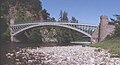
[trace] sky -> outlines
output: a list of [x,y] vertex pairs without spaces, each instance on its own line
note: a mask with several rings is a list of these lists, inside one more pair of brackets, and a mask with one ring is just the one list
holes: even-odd
[[57,21],[57,19],[59,19],[60,10],[68,12],[68,17],[70,20],[72,16],[76,17],[76,19],[80,22],[78,23],[87,24],[96,24],[98,25],[100,21],[100,17],[101,15],[105,15],[109,17],[107,18],[116,18],[112,15],[119,14],[120,14],[120,0],[41,0],[42,4],[42,7],[47,10],[51,17],[55,17]]

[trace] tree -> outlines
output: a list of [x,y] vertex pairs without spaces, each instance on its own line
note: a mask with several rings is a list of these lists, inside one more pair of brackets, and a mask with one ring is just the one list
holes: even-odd
[[65,10],[64,13],[61,9],[60,12],[60,16],[59,21],[64,22],[68,22],[68,14]]
[[115,26],[115,30],[113,36],[116,37],[120,37],[120,15],[113,15],[117,18],[116,19],[112,19],[111,17],[111,22],[113,22]]
[[43,18],[43,20],[47,20],[46,21],[50,19],[50,14],[46,11],[48,10],[44,9],[41,11],[41,15]]
[[71,17],[73,18],[69,21],[72,23],[78,23],[78,21],[75,17]]
[[10,16],[10,12],[13,16],[13,18],[17,19],[16,18],[18,19],[16,20],[21,22],[22,21],[27,21],[32,19],[29,18],[28,20],[27,15],[25,15],[27,10],[28,11],[32,14],[33,14],[33,17],[30,18],[35,18],[34,20],[38,20],[36,19],[40,17],[37,16],[39,16],[38,12],[42,10],[42,8],[40,0],[1,0],[0,3],[0,38],[5,38],[5,39],[10,37],[7,36],[11,36],[9,34],[10,30],[9,32],[9,23],[11,22],[9,22],[12,17],[11,14]]
[[68,13],[64,11],[63,14],[63,19],[62,17],[63,22],[68,22]]
[[56,22],[55,18],[54,17],[50,17],[49,21],[52,22]]
[[63,15],[62,9],[61,11],[60,9],[60,13],[59,17],[60,15],[59,21],[62,21]]
[[[7,9],[8,11],[7,2],[6,4],[7,0],[1,0],[0,3],[0,41],[7,40],[8,40],[9,36],[9,32],[7,20],[5,15],[7,15],[8,14]],[[6,39],[5,40],[5,38],[6,38]]]

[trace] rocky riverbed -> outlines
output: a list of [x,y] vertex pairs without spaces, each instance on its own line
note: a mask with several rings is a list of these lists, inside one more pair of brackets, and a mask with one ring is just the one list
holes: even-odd
[[120,65],[120,58],[110,58],[110,55],[112,55],[103,49],[90,47],[74,46],[56,46],[54,47],[43,47],[37,48],[39,47],[31,48],[25,48],[21,49],[18,51],[14,51],[10,53],[7,53],[6,55],[9,60],[9,64],[5,64],[8,65]]

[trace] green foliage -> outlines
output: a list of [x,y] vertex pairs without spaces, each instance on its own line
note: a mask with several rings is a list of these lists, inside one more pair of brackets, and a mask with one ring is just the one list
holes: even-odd
[[50,14],[46,11],[48,10],[44,9],[41,11],[43,19],[45,20],[49,20],[50,16]]
[[115,37],[120,37],[120,24],[116,25],[116,26],[114,34]]
[[3,1],[0,5],[0,15],[4,16],[4,15],[8,14],[9,7],[8,6],[8,2],[5,1],[7,0]]
[[26,31],[29,32],[25,34],[29,40],[29,41],[36,42],[42,42],[42,37],[40,32],[40,28],[36,28]]
[[40,29],[39,27],[37,28],[35,28],[27,30],[22,33],[20,33],[20,34],[16,36],[18,40],[22,41],[23,42],[42,42],[42,39],[40,31],[39,33]]
[[[1,0],[0,3],[0,40],[1,38],[7,40],[9,38],[10,40],[10,34],[9,36],[10,32],[9,30],[8,32],[9,26],[9,22],[10,18],[12,18],[9,14],[12,12],[9,12],[10,7],[14,7],[17,6],[16,10],[17,12],[17,13],[13,13],[13,16],[15,14],[15,17],[17,22],[15,23],[22,23],[24,21],[28,21],[32,19],[30,18],[25,16],[26,13],[25,13],[28,9],[28,11],[32,11],[32,14],[37,14],[37,17],[40,10],[41,11],[42,10],[42,6],[40,0]],[[38,17],[34,18],[37,19],[37,18]]]
[[[41,1],[39,0],[20,0],[24,2],[21,3],[26,3],[25,2],[32,6],[32,9],[37,13],[42,10],[42,8]],[[24,4],[24,6],[25,5],[27,4]],[[28,6],[29,5],[27,5],[27,6]]]
[[62,20],[68,21],[68,13],[64,11],[63,13],[63,17]]
[[111,17],[111,22],[109,22],[113,25],[115,25],[115,30],[113,35],[105,40],[101,42],[94,44],[93,44],[89,46],[96,47],[100,47],[106,49],[111,53],[113,53],[112,58],[114,56],[115,58],[114,53],[115,55],[118,54],[119,56],[115,56],[118,57],[120,57],[120,21],[120,15],[113,15],[117,18],[116,19],[112,19]]
[[54,17],[50,17],[47,21],[52,22],[56,22],[55,18]]
[[109,50],[109,52],[116,54],[119,54],[119,58],[120,56],[120,43],[119,39],[120,41],[119,36],[118,38],[114,38],[106,40],[105,41],[94,44],[93,44],[89,46],[95,47],[99,47]]
[[[61,27],[51,26],[45,26],[45,27],[48,31],[49,33],[52,28],[53,28],[57,31],[57,35],[54,37],[57,38],[58,42],[61,43],[68,43],[72,41],[89,41],[89,39],[82,37],[85,35],[83,34],[82,34],[76,31],[69,29]],[[34,41],[40,42],[42,41],[38,41],[36,40],[41,40],[42,36],[41,37],[40,28],[42,27],[37,27],[39,28],[30,29],[26,31],[25,36],[29,39],[27,40],[32,41],[36,42]],[[51,37],[51,34],[48,35]],[[24,36],[19,35],[22,37]],[[22,39],[24,39],[23,37]],[[20,38],[20,37],[19,36],[19,38]]]
[[72,17],[71,21],[70,19],[71,23],[78,23],[78,20],[74,17]]
[[58,38],[59,42],[65,42],[63,43],[67,42],[68,43],[72,41],[82,41],[80,42],[85,41],[89,41],[89,38],[85,38],[82,36],[86,36],[85,35],[76,31],[69,29],[61,27],[59,27],[57,28],[58,34]]
[[25,14],[24,16],[25,13],[21,11],[17,11],[16,16],[16,23],[21,23],[25,21]]
[[[2,15],[4,18],[0,20],[0,36],[6,37],[8,38],[10,37],[9,32],[10,32],[9,29],[9,25],[7,25],[10,18],[13,18],[9,15],[11,13],[9,12],[8,12],[11,6],[12,8],[13,6],[13,10],[14,10],[14,6],[16,6],[15,11],[13,13],[16,22],[14,23],[22,23],[28,21],[34,21],[39,20],[39,17],[42,16],[45,21],[46,19],[49,23],[50,20],[50,22],[52,21],[56,21],[54,17],[50,17],[50,15],[47,11],[46,9],[42,9],[42,6],[40,0],[5,0],[3,1],[4,0],[0,1],[3,3],[1,4],[0,5],[0,13],[2,13]],[[82,38],[83,34],[77,33],[77,32],[70,29],[68,29],[60,27],[55,27],[55,28],[58,32],[57,31],[58,35],[57,36],[60,42],[64,42],[77,41],[85,41]],[[17,39],[19,39],[21,41],[26,41],[41,42],[41,38],[42,38],[41,36],[39,26],[38,28],[30,29],[21,33],[17,35],[16,34]],[[68,22],[68,13],[66,11],[62,11],[61,9],[60,14],[60,20],[58,21]],[[30,17],[26,16],[26,11],[28,11],[33,15]],[[77,21],[74,16],[73,18],[72,16],[72,21]],[[48,27],[46,28],[50,30],[51,28],[52,27]],[[8,17],[6,16],[10,16],[11,17]]]
[[61,9],[60,11],[60,15],[59,13],[60,19],[59,17],[60,21],[61,21],[63,17],[63,13]]
[[[7,20],[5,15],[8,14],[8,10],[9,6],[8,8],[7,3],[6,1],[8,0],[1,0],[0,3],[0,36],[5,36],[2,34],[6,33],[7,29],[8,29],[8,25]],[[5,2],[5,3],[4,4],[4,2]]]
[[112,19],[111,17],[111,21],[114,23],[115,27],[115,30],[113,36],[114,37],[120,37],[120,15],[113,15],[117,18],[116,19]]
[[3,34],[8,28],[8,26],[5,19],[1,18],[0,21],[0,34]]
[[41,10],[42,10],[41,2],[38,0],[8,0],[9,4],[7,5],[12,4],[14,6],[19,3],[20,5],[21,6],[26,8],[30,7],[31,8],[37,13]]
[[5,27],[7,28],[4,28],[5,26],[4,27],[0,29],[2,29],[0,32],[1,32],[0,35],[0,40],[3,41],[7,41],[5,40],[9,41],[10,39],[10,32],[9,28]]
[[[7,12],[6,11],[7,9],[5,9],[5,8],[8,8],[6,7],[4,8],[3,4],[0,4],[0,41],[3,41],[3,40],[9,40],[9,36],[11,36],[9,34],[10,31],[8,30],[8,23],[7,23],[7,20],[4,17],[5,14],[7,14]],[[4,9],[5,9],[5,10]]]
[[60,37],[59,40],[59,42],[65,43],[69,43],[71,41],[71,37],[69,36],[71,36],[67,29],[63,28],[60,28],[59,30],[58,37]]
[[66,22],[68,22],[68,14],[65,10],[64,13],[61,9],[60,14],[60,16],[59,21]]

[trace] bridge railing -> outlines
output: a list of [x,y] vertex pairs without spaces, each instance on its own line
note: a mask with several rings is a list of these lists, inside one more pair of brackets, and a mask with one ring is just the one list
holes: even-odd
[[[42,22],[65,22],[65,21],[57,21],[45,20],[35,20],[31,21],[15,21],[14,24],[18,24],[29,23]],[[70,21],[66,21],[66,24],[67,23],[72,22]]]
[[[30,23],[43,22],[51,22],[48,20],[35,20],[33,21],[15,21],[14,24],[21,24],[26,23]],[[50,21],[53,22],[58,22],[56,21]]]
[[[44,20],[36,20],[34,21],[15,21],[14,24],[18,24],[31,23],[36,23],[40,22],[38,23],[43,22],[41,23],[46,22],[53,22],[60,23],[69,24],[67,23],[74,25],[76,25],[80,23],[73,23],[70,21],[64,22],[66,21],[56,21]],[[89,24],[80,24],[82,25],[89,25],[90,26]],[[94,25],[90,25],[92,26]],[[95,24],[94,26],[96,26]]]

